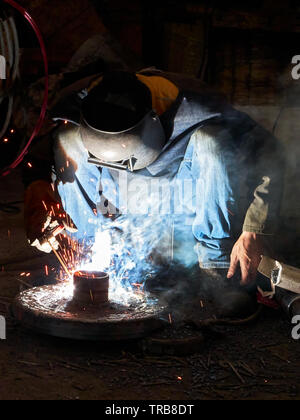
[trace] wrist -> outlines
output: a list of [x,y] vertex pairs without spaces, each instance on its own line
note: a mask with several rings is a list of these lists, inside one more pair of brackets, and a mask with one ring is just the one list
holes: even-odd
[[243,231],[241,236],[245,238],[248,238],[257,239],[258,235],[259,237],[260,235],[254,232],[251,232]]

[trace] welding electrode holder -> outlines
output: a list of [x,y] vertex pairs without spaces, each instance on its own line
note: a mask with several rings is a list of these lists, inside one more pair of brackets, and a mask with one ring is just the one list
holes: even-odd
[[62,233],[65,229],[65,226],[61,225],[59,225],[53,228],[47,228],[43,235],[40,242],[44,243],[49,241],[52,237],[55,237]]
[[88,159],[88,163],[93,164],[97,166],[104,167],[121,171],[128,170],[131,172],[135,171],[134,170],[134,165],[136,161],[135,157],[131,157],[128,161],[121,162],[123,163],[106,162],[102,160],[98,159],[94,157],[89,157]]

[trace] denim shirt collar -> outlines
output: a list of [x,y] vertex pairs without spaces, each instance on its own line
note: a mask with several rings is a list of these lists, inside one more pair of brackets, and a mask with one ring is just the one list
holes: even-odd
[[180,163],[184,157],[189,140],[193,133],[207,121],[220,116],[223,111],[217,112],[215,103],[212,104],[211,97],[205,95],[201,95],[186,91],[181,91],[171,108],[161,116],[161,121],[166,133],[168,140],[157,160],[145,169],[153,176],[165,173],[172,174],[177,173]]

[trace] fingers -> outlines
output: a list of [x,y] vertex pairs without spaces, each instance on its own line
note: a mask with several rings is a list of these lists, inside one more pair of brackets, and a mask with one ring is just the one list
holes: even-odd
[[49,239],[48,240],[49,244],[56,250],[58,250],[59,246],[59,243],[54,236]]
[[30,243],[30,240],[29,242],[31,246],[36,248],[40,251],[43,252],[48,253],[48,254],[52,252],[52,250],[49,244],[43,244],[42,246],[37,238],[34,242]]
[[74,233],[78,232],[78,231],[77,227],[73,224],[73,226],[68,225],[63,219],[62,224],[63,222],[64,227],[66,230],[67,231],[70,233]]
[[232,278],[235,274],[238,267],[239,262],[238,258],[234,255],[232,255],[231,258],[231,262],[230,267],[228,271],[227,277],[228,279]]
[[250,284],[254,282],[256,278],[257,272],[257,270],[252,261],[248,258],[244,258],[240,261],[241,273],[241,280],[240,284],[245,286]]
[[45,231],[50,225],[51,227],[51,222],[52,218],[50,213],[48,213],[46,217],[46,221],[45,221],[43,226],[42,231]]
[[241,280],[240,284],[242,285],[246,285],[249,284],[250,280],[250,264],[246,261],[248,260],[242,259],[244,260],[240,261],[241,275]]
[[53,249],[58,250],[59,246],[59,244],[55,237],[52,237],[42,244],[37,238],[33,243],[32,241],[31,246],[36,247],[39,251],[50,254],[53,250]]

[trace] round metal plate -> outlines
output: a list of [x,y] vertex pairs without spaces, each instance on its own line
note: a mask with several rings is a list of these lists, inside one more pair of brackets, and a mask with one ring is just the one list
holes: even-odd
[[39,287],[27,290],[18,295],[13,304],[12,308],[12,312],[17,321],[23,326],[41,333],[58,337],[81,340],[104,341],[126,340],[138,338],[146,336],[153,331],[162,327],[165,322],[163,319],[163,308],[156,305],[149,305],[143,301],[127,306],[111,303],[101,307],[91,306],[82,307],[72,301],[73,296],[73,292],[69,285],[61,284],[60,285]]

